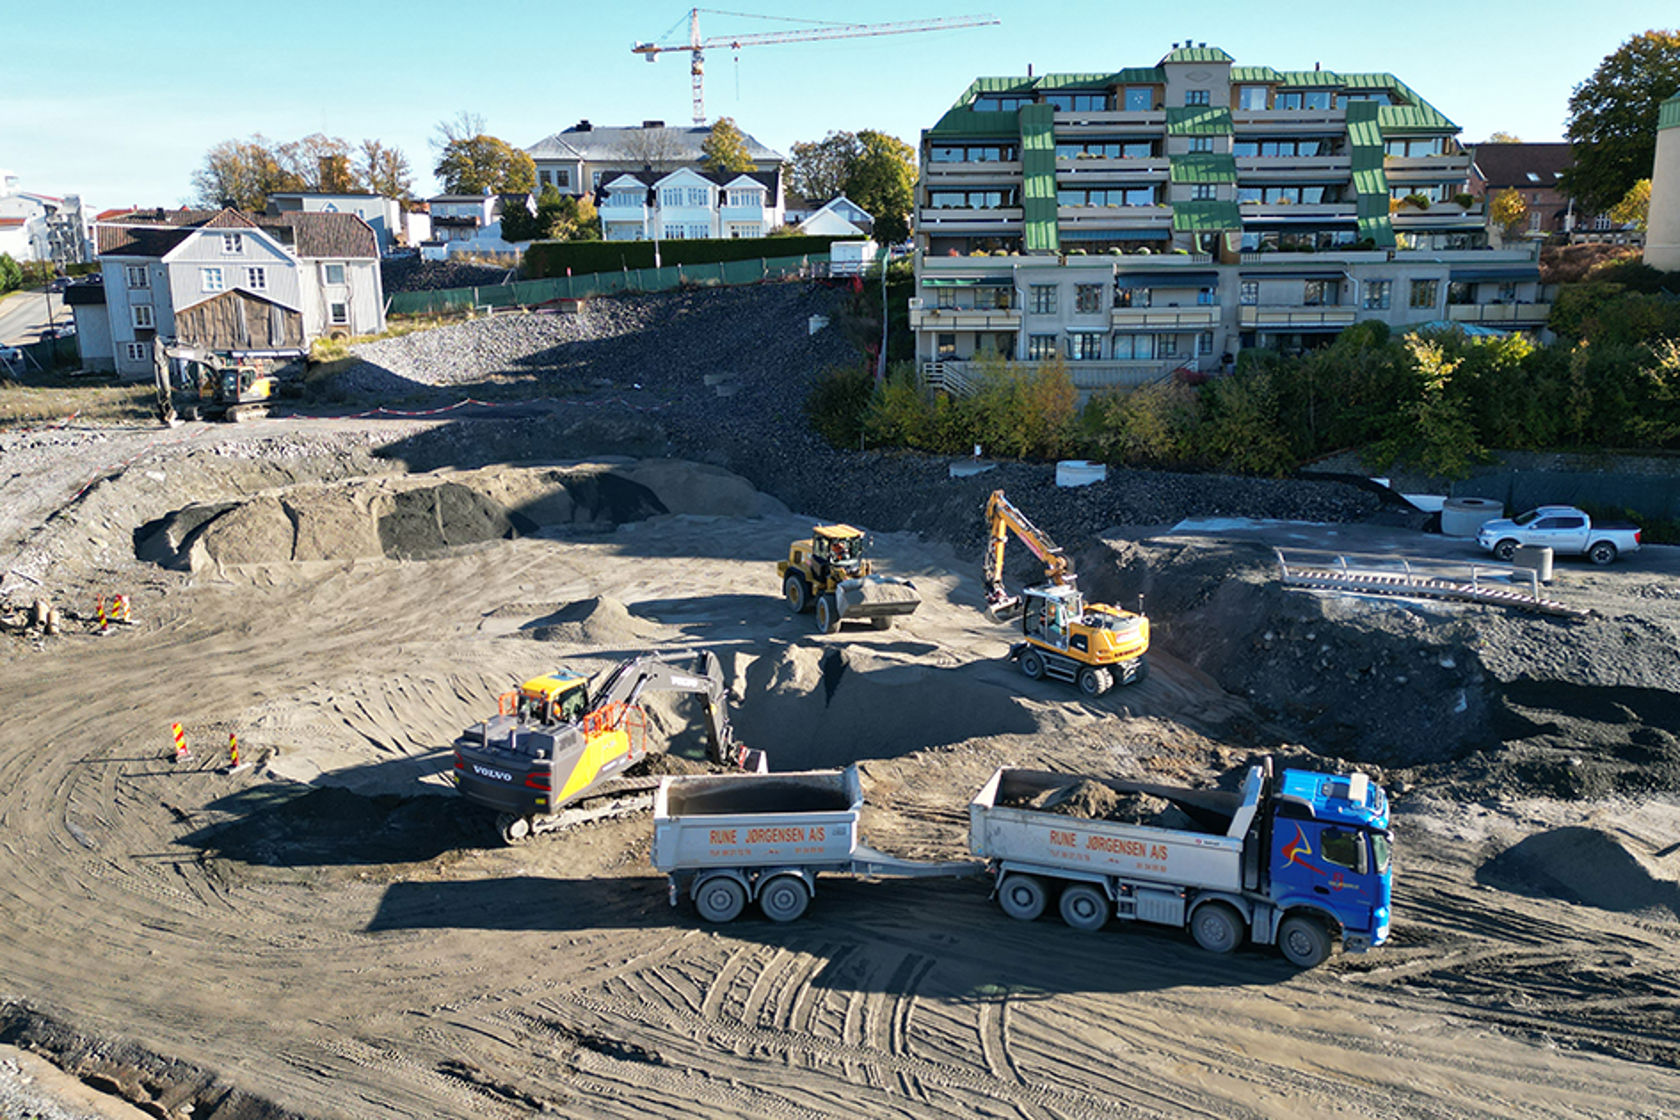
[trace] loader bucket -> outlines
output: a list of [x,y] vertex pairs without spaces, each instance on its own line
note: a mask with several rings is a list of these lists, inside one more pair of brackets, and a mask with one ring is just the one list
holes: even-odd
[[836,602],[841,620],[863,619],[872,620],[912,614],[921,604],[920,595],[909,581],[877,576],[844,580],[836,588]]

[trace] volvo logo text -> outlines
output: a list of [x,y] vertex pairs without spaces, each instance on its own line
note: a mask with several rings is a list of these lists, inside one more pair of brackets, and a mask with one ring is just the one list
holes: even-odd
[[471,767],[476,773],[487,778],[505,782],[512,782],[512,776],[510,773],[479,766],[475,764]]

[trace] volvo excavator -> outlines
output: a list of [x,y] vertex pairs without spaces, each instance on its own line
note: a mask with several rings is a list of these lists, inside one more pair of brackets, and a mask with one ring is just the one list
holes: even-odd
[[505,842],[517,844],[563,825],[560,810],[583,799],[636,792],[657,785],[657,777],[642,781],[614,778],[646,754],[646,718],[638,703],[648,691],[694,693],[702,697],[710,762],[757,772],[767,769],[764,754],[736,744],[727,711],[727,694],[717,656],[709,650],[690,652],[650,652],[620,663],[604,677],[592,695],[588,678],[566,669],[538,677],[499,697],[497,715],[465,730],[454,742],[453,782],[466,800],[498,811],[498,828]]
[[159,421],[172,427],[183,413],[186,420],[217,419],[232,422],[266,416],[275,390],[275,379],[250,362],[233,360],[208,349],[167,339],[158,339],[153,346],[156,405]]
[[[1105,604],[1087,603],[1079,591],[1071,559],[997,490],[990,495],[984,512],[989,534],[982,574],[988,613],[1002,622],[1020,618],[1023,640],[1012,645],[1009,655],[1026,677],[1036,680],[1046,677],[1073,683],[1090,698],[1102,695],[1117,683],[1130,685],[1142,680],[1147,671],[1145,656],[1149,642],[1149,625],[1146,616]],[[1010,595],[1003,579],[1005,549],[1011,534],[1019,538],[1045,567],[1045,583]]]

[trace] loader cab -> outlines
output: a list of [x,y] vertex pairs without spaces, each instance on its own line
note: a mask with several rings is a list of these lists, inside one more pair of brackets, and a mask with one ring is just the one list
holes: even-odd
[[814,560],[820,565],[832,565],[856,576],[863,561],[865,537],[862,531],[848,525],[837,524],[813,527],[812,547]]

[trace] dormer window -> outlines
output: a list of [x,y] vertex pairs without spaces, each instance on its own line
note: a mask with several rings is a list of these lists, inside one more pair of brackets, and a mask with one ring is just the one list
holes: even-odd
[[222,248],[224,253],[231,254],[241,254],[243,250],[243,242],[242,235],[238,233],[223,233],[222,238]]

